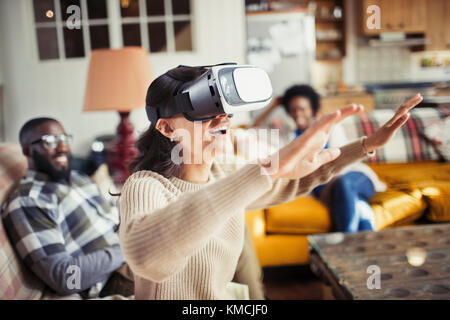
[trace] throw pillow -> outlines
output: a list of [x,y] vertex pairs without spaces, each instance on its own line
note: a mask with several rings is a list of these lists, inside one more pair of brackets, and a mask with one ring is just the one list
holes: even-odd
[[437,151],[446,161],[450,161],[450,117],[446,117],[448,118],[438,121],[437,121],[430,125],[424,128],[424,134],[431,143],[433,143]]

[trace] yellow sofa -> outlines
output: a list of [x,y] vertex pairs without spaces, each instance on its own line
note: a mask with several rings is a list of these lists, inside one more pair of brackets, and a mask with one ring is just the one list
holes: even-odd
[[[369,164],[382,180],[387,184],[388,188],[386,192],[376,194],[370,202],[374,215],[377,230],[398,226],[409,225],[413,223],[424,215],[431,221],[450,221],[450,163],[440,163],[436,161],[423,161],[425,162]],[[246,220],[251,231],[254,244],[260,263],[263,267],[274,266],[306,264],[310,261],[306,235],[333,231],[332,219],[326,207],[312,197],[301,197],[291,202],[264,210],[253,211],[246,213]]]
[[[390,142],[378,150],[376,156],[367,160],[369,165],[387,185],[387,192],[377,193],[370,202],[373,211],[377,230],[425,222],[450,222],[450,163],[436,161],[444,158],[443,154],[427,135],[427,127],[445,125],[445,121],[450,115],[450,106],[441,108],[416,108],[410,111],[411,116],[407,123],[391,138]],[[251,230],[255,247],[262,266],[275,266],[305,264],[309,263],[309,256],[307,238],[309,234],[333,232],[333,220],[326,207],[313,198],[301,197],[291,202],[264,210],[250,212],[246,213],[246,220]],[[380,109],[345,119],[341,124],[348,141],[353,141],[364,135],[368,136],[392,117],[395,110]],[[446,137],[432,137],[445,142]]]

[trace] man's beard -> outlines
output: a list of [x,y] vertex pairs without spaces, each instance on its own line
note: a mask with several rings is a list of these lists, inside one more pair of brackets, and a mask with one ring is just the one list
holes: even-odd
[[69,162],[67,168],[62,169],[58,169],[54,167],[51,163],[46,157],[35,151],[33,151],[32,156],[35,166],[36,171],[42,172],[47,174],[52,181],[59,181],[64,179],[69,182],[70,178],[70,155],[66,154],[68,158]]

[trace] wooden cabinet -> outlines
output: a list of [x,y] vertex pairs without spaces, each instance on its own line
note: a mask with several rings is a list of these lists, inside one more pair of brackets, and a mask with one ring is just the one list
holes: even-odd
[[[426,31],[427,21],[427,4],[426,0],[402,0],[402,7],[406,11],[404,11],[401,23],[404,23],[404,27],[405,32],[410,33],[422,33]],[[409,10],[405,8],[410,8]]]
[[450,49],[450,0],[433,0],[428,2],[427,21],[427,28],[426,37],[431,40],[431,43],[426,46],[426,50],[441,50]]
[[[363,13],[362,30],[365,35],[376,35],[383,32],[425,33],[427,25],[427,4],[426,0],[362,0],[362,8]],[[376,5],[380,8],[381,28],[379,29],[369,29],[366,23],[367,19],[373,14],[367,14],[367,8],[372,5]]]
[[[341,0],[315,0],[317,5],[315,18],[316,34],[316,59],[324,61],[339,60],[345,56],[346,47],[345,38],[345,26],[344,19],[346,12],[345,1]],[[337,17],[332,14],[336,8],[342,14]]]
[[400,10],[400,0],[393,1],[389,0],[380,0],[379,2],[381,18],[381,28],[380,32],[394,32],[401,28],[397,23],[400,24],[400,18],[402,14]]
[[[426,50],[450,50],[450,0],[363,0],[359,3],[362,20],[361,23],[361,30],[364,35],[377,35],[384,32],[403,32],[409,34],[425,34],[425,38],[431,40],[430,44],[426,45]],[[369,29],[366,23],[371,14],[366,13],[367,8],[372,5],[376,5],[380,8],[381,24],[381,29]]]
[[374,108],[374,96],[371,94],[362,93],[360,94],[342,94],[334,96],[330,96],[321,98],[321,104],[319,114],[324,114],[328,113],[333,112],[344,107],[353,103],[360,104],[364,105],[365,112],[371,112]]

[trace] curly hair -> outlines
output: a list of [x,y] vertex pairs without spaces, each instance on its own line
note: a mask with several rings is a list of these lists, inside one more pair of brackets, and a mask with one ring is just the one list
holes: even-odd
[[292,99],[296,97],[303,97],[307,98],[310,102],[312,110],[314,116],[318,112],[320,105],[320,96],[311,86],[307,85],[294,85],[287,89],[282,97],[281,102],[287,113],[289,113],[289,105]]

